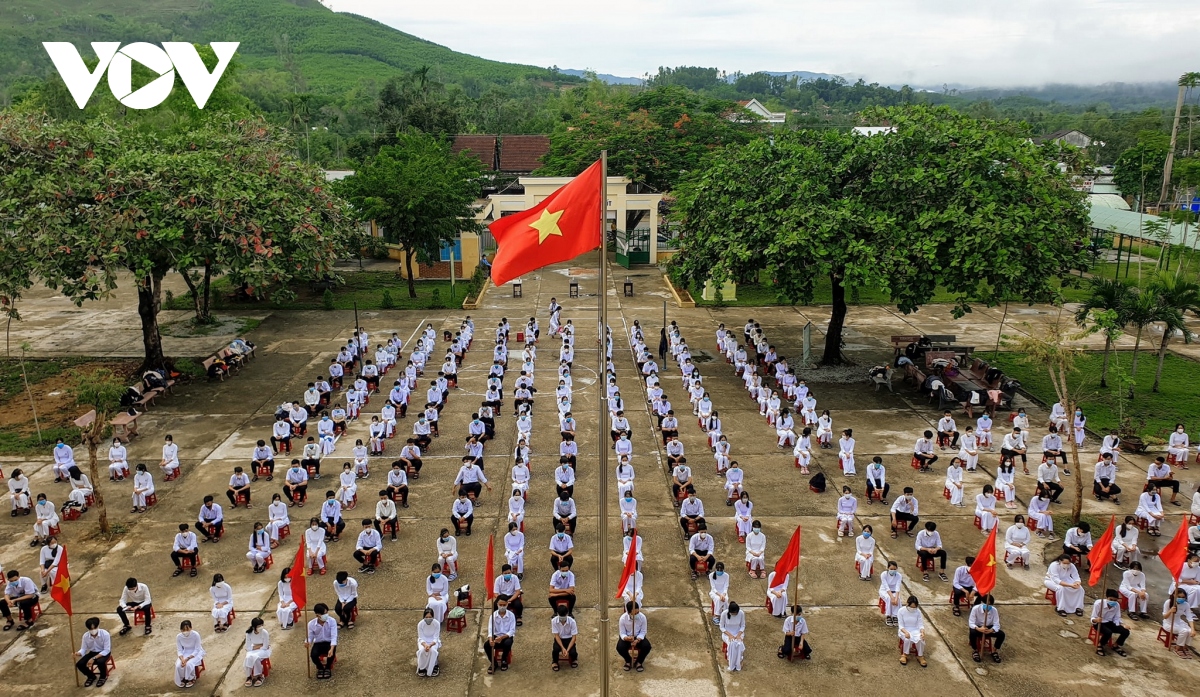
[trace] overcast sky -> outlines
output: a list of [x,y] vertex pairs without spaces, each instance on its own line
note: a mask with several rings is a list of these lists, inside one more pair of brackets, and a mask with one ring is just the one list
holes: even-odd
[[870,81],[928,86],[952,83],[980,86],[1030,86],[1053,82],[1087,83],[1176,80],[1182,72],[1200,69],[1196,37],[1200,26],[1200,2],[1180,0],[821,0],[608,0],[599,3],[573,0],[440,0],[433,2],[397,2],[393,0],[323,0],[335,10],[360,14],[452,49],[500,61],[581,69],[632,77],[655,72],[658,66],[697,65],[741,72],[802,70],[860,76]]

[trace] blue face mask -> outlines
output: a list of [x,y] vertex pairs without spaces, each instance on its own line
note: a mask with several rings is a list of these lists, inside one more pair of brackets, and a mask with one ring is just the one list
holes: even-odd
[[66,444],[61,443],[57,443],[55,447],[60,449],[66,446],[64,445]]
[[440,573],[433,573],[432,576],[433,579],[440,579],[442,574]]
[[1117,602],[1119,601],[1117,601],[1111,600],[1107,601],[1107,606],[1110,608],[1117,607],[1119,603]]
[[624,501],[631,502],[633,501],[633,497],[631,496],[626,496]]
[[725,572],[718,570],[714,572],[715,576],[719,577],[725,574],[723,573]]
[[865,532],[861,535],[865,538],[870,538],[872,537],[872,533],[870,532]]
[[557,533],[557,537],[560,539],[562,539],[566,536],[564,532],[559,532],[561,533]]
[[511,573],[502,574],[505,581],[507,581],[511,580],[512,576],[512,574]]
[[1184,605],[1186,602],[1186,598],[1177,598],[1175,602],[1179,605]]

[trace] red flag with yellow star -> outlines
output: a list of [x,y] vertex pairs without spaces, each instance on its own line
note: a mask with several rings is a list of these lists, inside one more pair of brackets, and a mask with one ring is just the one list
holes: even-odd
[[558,189],[537,205],[525,211],[495,220],[489,227],[499,246],[491,270],[492,283],[499,286],[526,273],[554,263],[568,260],[599,247],[601,243],[600,198],[602,171],[602,163],[597,161],[569,183]]
[[998,526],[994,526],[975,559],[969,570],[971,576],[975,581],[977,594],[984,595],[989,593],[995,588],[997,575],[996,569],[997,565],[996,554],[996,533]]
[[51,598],[60,605],[68,616],[72,616],[71,591],[71,580],[69,574],[66,548],[63,545],[60,558],[50,591]]

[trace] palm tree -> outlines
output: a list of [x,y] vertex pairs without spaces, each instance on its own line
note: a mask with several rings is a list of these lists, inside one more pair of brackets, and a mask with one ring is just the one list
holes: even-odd
[[1184,314],[1189,311],[1200,315],[1200,285],[1192,281],[1184,280],[1172,275],[1162,274],[1150,283],[1149,292],[1155,295],[1162,312],[1160,321],[1164,321],[1164,331],[1158,351],[1158,363],[1152,391],[1158,392],[1168,342],[1177,330],[1181,333],[1185,342],[1190,342],[1193,336],[1184,321]]
[[[1128,321],[1126,313],[1132,292],[1128,283],[1122,280],[1093,277],[1091,281],[1091,294],[1075,314],[1075,322],[1081,326],[1085,326],[1093,312],[1115,312],[1115,327],[1123,329]],[[1112,336],[1106,333],[1106,338],[1100,387],[1107,387],[1106,380],[1112,343]]]
[[1131,377],[1135,377],[1139,355],[1140,343],[1145,327],[1159,321],[1163,321],[1163,313],[1156,293],[1139,290],[1133,291],[1130,301],[1126,305],[1126,314],[1127,324],[1137,328],[1131,371]]

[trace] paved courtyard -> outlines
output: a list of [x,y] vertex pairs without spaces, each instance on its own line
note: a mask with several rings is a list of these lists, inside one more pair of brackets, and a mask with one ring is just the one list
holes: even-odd
[[[272,313],[252,335],[260,354],[233,380],[184,384],[143,417],[129,460],[152,465],[160,503],[141,516],[129,512],[130,483],[100,482],[112,520],[127,531],[110,542],[95,537],[95,511],[61,526],[72,569],[77,640],[85,617],[98,615],[112,636],[117,669],[103,691],[119,694],[181,693],[170,680],[179,621],[190,618],[203,636],[207,670],[192,692],[216,695],[243,690],[243,632],[254,615],[264,616],[273,648],[271,677],[257,692],[280,695],[348,689],[365,696],[431,689],[447,694],[598,694],[598,603],[609,602],[613,640],[619,610],[611,589],[598,593],[597,564],[606,563],[611,584],[620,576],[621,525],[611,517],[608,560],[597,556],[597,477],[608,476],[615,508],[614,458],[605,473],[597,472],[597,449],[609,443],[598,417],[595,254],[524,277],[523,298],[512,298],[508,288],[490,288],[479,311],[360,312],[373,343],[397,331],[408,347],[417,328],[454,329],[466,313],[475,321],[476,339],[441,419],[441,428],[401,517],[399,542],[386,542],[380,573],[362,577],[352,556],[359,518],[373,516],[374,495],[401,443],[393,441],[359,488],[360,507],[346,515],[347,534],[328,549],[331,570],[348,570],[361,582],[358,627],[342,632],[332,686],[306,679],[302,629],[280,631],[274,614],[277,573],[294,558],[301,521],[317,508],[291,509],[294,534],[275,551],[272,570],[254,575],[245,557],[247,539],[281,481],[255,483],[253,509],[226,510],[227,533],[219,545],[203,544],[200,576],[171,578],[170,545],[178,522],[194,522],[203,495],[223,496],[234,465],[248,466],[254,441],[269,437],[275,406],[298,397],[354,330],[352,312]],[[883,456],[895,496],[903,485],[915,487],[922,520],[936,520],[954,569],[984,541],[972,524],[974,510],[953,508],[941,496],[947,456],[927,475],[908,467],[912,442],[941,415],[898,380],[894,395],[866,385],[811,385],[820,409],[831,409],[835,429],[854,428],[860,475],[849,481],[860,501],[858,524],[873,524],[878,542],[876,570],[894,558],[905,575],[905,592],[919,597],[926,621],[928,668],[898,664],[896,630],[885,626],[876,606],[878,581],[859,582],[853,566],[853,539],[836,537],[835,501],[843,481],[834,451],[817,451],[814,467],[829,478],[830,491],[814,495],[733,373],[712,349],[717,323],[739,328],[752,315],[784,355],[798,356],[803,324],[812,320],[816,353],[828,308],[666,309],[692,347],[768,538],[769,564],[779,557],[797,524],[803,529],[798,596],[812,631],[813,659],[790,664],[775,657],[782,624],[763,609],[767,581],[748,578],[725,495],[676,373],[664,365],[663,386],[681,419],[681,435],[716,544],[716,555],[732,574],[730,597],[747,610],[747,653],[743,672],[725,670],[719,631],[711,623],[707,580],[691,581],[666,467],[627,341],[629,326],[638,319],[654,347],[669,292],[653,270],[630,272],[637,295],[620,296],[624,273],[616,267],[609,305],[618,380],[634,433],[639,529],[644,540],[645,602],[653,651],[644,673],[626,673],[610,650],[612,694],[624,696],[845,694],[876,691],[899,695],[1195,695],[1200,661],[1184,661],[1154,642],[1158,621],[1133,623],[1128,658],[1097,657],[1087,639],[1087,618],[1059,618],[1043,597],[1044,560],[1060,552],[1060,543],[1037,540],[1031,570],[1000,568],[995,592],[1007,637],[1001,664],[972,662],[965,621],[949,611],[950,583],[919,580],[912,538],[889,539],[886,507],[864,505],[862,473],[873,455]],[[488,677],[481,645],[487,618],[479,608],[488,535],[502,536],[515,431],[509,401],[483,459],[495,490],[482,496],[471,537],[460,537],[461,577],[476,593],[466,632],[445,634],[437,682],[415,676],[415,628],[425,604],[424,585],[438,530],[448,525],[453,481],[471,412],[482,399],[494,327],[503,316],[517,329],[534,313],[544,327],[537,363],[532,485],[527,510],[526,610],[511,669]],[[575,564],[579,592],[580,668],[551,673],[548,605],[550,514],[558,438],[552,406],[557,346],[544,338],[551,295],[577,327],[573,409],[580,423]],[[46,616],[28,633],[0,633],[0,683],[14,693],[57,694],[73,687],[65,615],[43,595]],[[981,309],[958,322],[937,305],[907,317],[886,308],[852,307],[846,347],[861,364],[888,359],[890,334],[953,333],[965,344],[994,345],[1001,309]],[[116,636],[115,607],[127,576],[149,584],[158,615],[153,636]],[[0,517],[0,560],[5,568],[35,573],[30,518]],[[238,616],[233,631],[213,634],[208,586],[217,571],[233,586]],[[1174,516],[1160,538],[1141,537],[1155,618],[1165,596],[1167,576],[1153,553],[1174,534],[1180,517]],[[57,504],[66,497],[66,485],[54,484],[48,457],[3,463],[5,474],[19,466]],[[184,476],[165,484],[154,465],[167,432],[179,443]],[[1009,309],[1011,331],[1037,331],[1055,308]],[[1149,457],[1123,459],[1118,480],[1132,493],[1141,488]],[[323,472],[335,472],[367,428],[360,420],[325,461]],[[995,478],[998,455],[990,454],[966,478],[969,497]],[[1137,496],[1126,495],[1119,506],[1084,498],[1085,515],[1132,514]],[[334,601],[333,574],[309,578],[309,604]],[[1045,411],[1025,403],[1033,426],[1032,465],[1046,423]],[[1022,514],[1035,479],[1017,474]],[[133,309],[110,306],[115,321],[135,322]],[[1196,468],[1183,472],[1182,492],[1196,489]],[[567,298],[570,275],[579,280],[584,298]],[[1089,438],[1080,461],[1093,462],[1099,444]],[[1070,515],[1066,503],[1051,509],[1057,523]],[[27,310],[31,322],[43,321],[49,337],[56,324]],[[320,498],[330,477],[309,487]],[[398,426],[400,435],[411,431],[412,415]],[[1107,584],[1119,583],[1119,572],[1109,570]],[[363,413],[378,412],[378,397]]]

